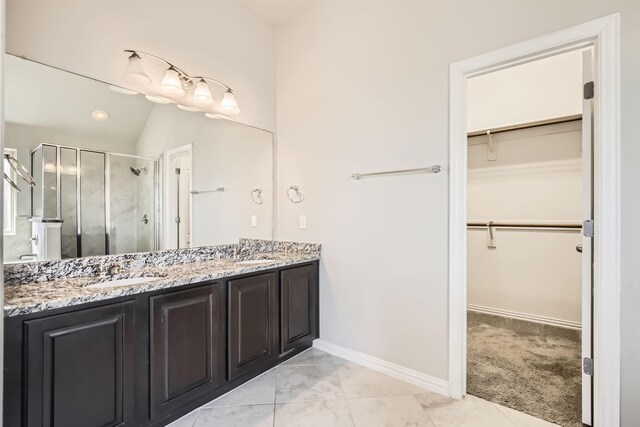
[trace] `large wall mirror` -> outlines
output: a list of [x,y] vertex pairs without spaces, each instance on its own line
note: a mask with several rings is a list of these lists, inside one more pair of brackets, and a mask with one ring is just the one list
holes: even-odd
[[5,179],[4,196],[4,262],[27,262],[235,243],[242,237],[273,239],[273,133],[228,120],[207,118],[202,114],[180,110],[173,104],[154,104],[141,95],[124,94],[105,83],[10,55],[4,54],[4,104],[5,154],[10,154],[30,171],[35,182],[33,187],[17,177],[5,160],[5,173],[18,186],[19,192]]

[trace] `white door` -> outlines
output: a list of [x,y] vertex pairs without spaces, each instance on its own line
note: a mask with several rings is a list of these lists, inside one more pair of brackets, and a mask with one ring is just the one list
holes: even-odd
[[[582,385],[582,422],[587,425],[592,425],[592,376],[585,373],[585,360],[592,360],[592,310],[593,304],[592,300],[593,290],[592,282],[593,272],[593,238],[586,236],[587,226],[583,229],[582,244],[582,352],[583,362]],[[582,159],[583,181],[583,220],[593,220],[593,110],[594,102],[593,97],[585,96],[591,99],[583,99],[582,126]],[[583,83],[585,87],[585,95],[592,91],[593,83],[593,50],[589,49],[583,53]]]

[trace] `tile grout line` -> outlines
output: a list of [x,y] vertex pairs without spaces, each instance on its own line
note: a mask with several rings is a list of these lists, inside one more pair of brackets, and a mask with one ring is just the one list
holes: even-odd
[[191,423],[191,427],[194,427],[200,414],[200,411],[202,407],[196,409],[196,415],[194,419],[192,425]]
[[349,400],[346,395],[342,381],[342,379],[339,373],[336,368],[338,368],[333,355],[330,355],[331,359],[331,364],[336,370],[336,375],[337,375],[340,386],[340,388],[343,394],[343,397],[346,403],[350,418],[352,421],[352,425],[355,427],[356,423],[352,413],[352,411],[350,407]]

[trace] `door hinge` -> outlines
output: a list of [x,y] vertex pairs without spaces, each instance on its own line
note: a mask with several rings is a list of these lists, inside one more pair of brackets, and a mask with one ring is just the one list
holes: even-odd
[[585,220],[583,223],[583,235],[586,237],[594,237],[594,220],[592,219],[588,219],[590,220]]
[[175,168],[175,173],[176,175],[180,175],[181,173],[181,169],[179,168]]
[[583,91],[583,96],[585,100],[589,100],[594,98],[594,82],[592,81],[584,84]]
[[176,224],[180,224],[181,223],[181,219],[179,216],[175,218],[175,222]]
[[586,358],[583,358],[583,370],[584,374],[592,376],[594,375],[594,366],[593,359],[588,357],[584,357]]

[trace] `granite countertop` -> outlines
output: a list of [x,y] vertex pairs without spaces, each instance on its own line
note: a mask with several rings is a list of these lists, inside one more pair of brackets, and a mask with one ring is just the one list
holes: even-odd
[[[5,285],[5,296],[4,315],[8,317],[21,315],[131,295],[228,277],[251,273],[313,261],[320,259],[319,252],[276,251],[255,253],[241,258],[227,258],[195,261],[168,265],[153,265],[127,271],[122,274],[106,277],[91,275],[45,281],[34,281],[22,283],[12,283]],[[94,284],[113,280],[142,277],[154,279],[143,283],[105,288],[88,287]],[[264,260],[264,263],[250,264],[251,260]]]

